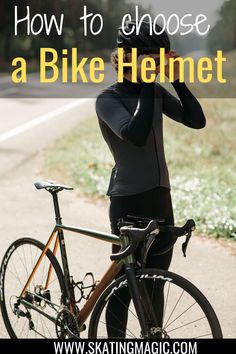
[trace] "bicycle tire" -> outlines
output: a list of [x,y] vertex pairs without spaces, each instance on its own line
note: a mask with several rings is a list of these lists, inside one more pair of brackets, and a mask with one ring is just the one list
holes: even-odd
[[[39,241],[31,238],[23,238],[15,241],[8,249],[4,255],[0,270],[0,291],[1,289],[0,303],[3,320],[9,335],[12,338],[20,338],[9,316],[10,314],[12,318],[13,312],[10,304],[11,298],[17,297],[23,289],[19,284],[19,293],[15,294],[14,293],[15,290],[12,290],[12,294],[9,300],[9,310],[6,302],[10,295],[6,294],[6,277],[10,276],[12,272],[10,270],[10,262],[12,261],[14,265],[14,260],[13,256],[19,254],[21,249],[22,257],[19,256],[19,261],[18,265],[19,269],[25,264],[26,265],[25,278],[22,283],[23,284],[28,280],[27,276],[33,271],[33,266],[37,260],[37,255],[40,255],[45,248],[45,245]],[[44,267],[46,271],[48,265],[52,265],[52,270],[55,270],[55,275],[58,280],[58,291],[61,301],[64,301],[66,292],[65,287],[64,276],[59,263],[55,256],[53,254],[49,248],[45,254],[44,261]],[[27,258],[26,255],[27,248],[31,249],[35,246],[34,260]],[[18,278],[18,272],[20,272],[17,267],[15,277],[16,284],[12,284],[11,286],[17,287],[16,283],[17,284],[22,281]],[[50,292],[53,286],[55,288],[55,279],[54,282],[54,286],[50,281]],[[32,263],[30,268],[27,266],[26,260]],[[42,282],[44,281],[42,273],[37,271],[41,278],[42,277]],[[48,338],[48,334],[46,333],[43,337]],[[23,338],[30,337],[22,334]],[[22,278],[24,275],[23,271],[21,274]],[[38,288],[39,289],[40,284],[37,284]],[[36,336],[34,332],[34,339]],[[23,325],[27,327],[27,324]],[[11,275],[14,277],[14,274]],[[49,294],[52,296],[52,293]],[[42,322],[42,319],[39,320]],[[43,330],[46,331],[46,328]],[[45,265],[47,261],[47,265]]]
[[[166,299],[170,296],[170,288],[174,285],[176,290],[180,289],[189,302],[192,298],[195,302],[192,306],[183,303],[186,308],[190,306],[188,310],[177,316],[177,321],[181,322],[191,308],[192,308],[197,316],[197,311],[203,312],[205,320],[204,323],[204,331],[206,329],[211,331],[211,333],[196,333],[197,322],[193,321],[191,330],[194,332],[194,336],[190,335],[190,327],[191,321],[189,318],[190,324],[179,323],[181,326],[176,334],[176,329],[171,328],[167,331],[168,327],[173,324],[174,320],[167,319],[171,322],[165,324],[165,320],[163,317],[163,326],[157,338],[199,338],[201,337],[222,338],[222,331],[216,314],[206,297],[190,282],[184,278],[174,273],[157,269],[141,269],[136,272],[136,277],[140,283],[146,279],[152,279],[152,282],[160,282],[165,288],[165,292],[164,315],[170,315],[171,309],[167,311],[167,303]],[[106,316],[107,306],[111,298],[117,294],[118,297],[122,288],[126,287],[128,292],[127,281],[125,274],[113,282],[103,293],[98,300],[96,304],[90,320],[89,329],[89,338],[111,338],[107,333],[107,327]],[[128,328],[130,317],[134,311],[134,307],[128,317],[129,318],[125,335],[118,335],[119,338],[131,337],[132,338],[142,338],[142,335],[139,323],[132,324],[132,329]],[[176,310],[180,311],[180,300],[177,304]],[[135,321],[138,322],[137,314],[133,313],[136,317]],[[202,323],[201,325],[203,329],[203,319],[198,321]],[[119,318],[116,318],[117,323],[119,323]],[[187,331],[183,332],[184,326]],[[128,306],[132,306],[132,301]],[[181,327],[183,334],[180,333]],[[172,305],[174,309],[174,301]],[[198,304],[198,308],[194,305]],[[136,329],[134,333],[133,327]],[[123,303],[119,300],[121,305]]]

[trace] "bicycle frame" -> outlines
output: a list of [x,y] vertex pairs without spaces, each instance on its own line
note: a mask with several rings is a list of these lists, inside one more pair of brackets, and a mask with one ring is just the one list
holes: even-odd
[[[61,254],[63,270],[65,278],[65,282],[67,298],[70,302],[70,308],[74,313],[75,307],[74,309],[75,302],[73,297],[73,293],[71,293],[70,282],[70,275],[68,262],[64,238],[64,231],[68,231],[74,233],[85,235],[94,238],[114,244],[119,245],[121,244],[118,236],[107,233],[95,231],[95,230],[84,228],[66,225],[59,223],[54,228],[45,247],[40,256],[21,293],[19,297],[24,297],[24,295],[30,285],[34,275],[42,262],[43,258],[55,239],[53,251],[55,257],[58,250],[58,246],[60,245]],[[108,285],[109,285],[119,272],[121,268],[121,264],[116,262],[112,262],[106,273],[104,275],[99,283],[94,290],[84,306],[80,311],[78,320],[80,323],[84,323],[92,310],[98,298]],[[52,270],[52,265],[50,265],[45,285],[45,290],[49,286]],[[39,309],[33,308],[37,311]]]
[[[47,317],[47,318],[56,324],[56,319],[40,310],[35,306],[24,299],[24,296],[28,288],[32,281],[34,275],[55,238],[53,253],[55,257],[59,246],[60,246],[60,250],[64,275],[66,292],[66,304],[76,316],[80,327],[84,324],[92,311],[99,297],[106,288],[115,278],[122,268],[122,261],[113,261],[108,269],[105,273],[100,281],[93,291],[83,307],[77,315],[76,302],[74,295],[74,290],[72,280],[70,275],[65,243],[64,236],[64,231],[81,234],[107,242],[118,245],[126,246],[129,239],[125,238],[121,241],[119,237],[113,234],[96,231],[92,229],[66,225],[62,225],[62,220],[60,213],[57,192],[52,192],[56,217],[56,224],[43,251],[42,252],[20,295],[21,302],[25,305]],[[127,276],[132,284],[130,290],[144,333],[147,333],[147,329],[145,323],[145,316],[139,300],[137,285],[135,281],[134,269],[133,269],[132,264],[134,261],[132,254],[125,259],[125,263],[129,264],[128,268],[125,266]],[[49,285],[52,272],[52,266],[50,264],[45,285],[45,289],[47,289]],[[55,308],[54,304],[51,304]]]

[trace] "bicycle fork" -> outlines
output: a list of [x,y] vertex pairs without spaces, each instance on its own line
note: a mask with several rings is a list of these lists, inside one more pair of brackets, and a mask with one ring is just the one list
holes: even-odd
[[149,330],[148,325],[146,319],[144,308],[142,303],[138,285],[136,277],[135,270],[133,264],[126,264],[125,267],[125,271],[127,279],[129,291],[134,304],[135,309],[138,317],[141,328],[142,334],[144,338],[148,338],[149,336]]
[[[140,325],[143,337],[148,339],[149,335],[149,327],[147,323],[145,309],[142,302],[142,295],[140,291],[138,281],[136,277],[136,273],[134,265],[135,263],[135,259],[133,255],[134,254],[132,254],[127,257],[124,260],[125,271],[127,279],[129,292],[135,308]],[[129,241],[128,237],[124,235],[121,239],[121,242],[124,249],[127,245],[128,245]]]

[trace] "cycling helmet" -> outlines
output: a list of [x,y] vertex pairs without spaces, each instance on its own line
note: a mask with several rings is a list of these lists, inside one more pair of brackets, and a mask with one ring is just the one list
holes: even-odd
[[[122,27],[118,27],[117,45],[121,48],[137,48],[140,53],[155,53],[159,52],[160,48],[164,48],[168,53],[170,50],[170,41],[168,36],[165,31],[160,35],[153,33],[153,35],[150,35],[150,22],[146,21],[143,21],[140,26],[139,35],[136,34],[136,28],[137,24],[136,21],[130,20],[132,21],[126,21],[125,26],[125,32],[129,33],[134,29],[132,34],[128,35],[123,32]],[[162,29],[159,25],[155,24],[155,31],[158,33],[162,31]]]

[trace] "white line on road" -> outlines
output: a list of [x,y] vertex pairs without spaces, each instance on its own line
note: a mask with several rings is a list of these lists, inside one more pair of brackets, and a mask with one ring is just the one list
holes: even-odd
[[39,125],[60,115],[74,108],[83,104],[84,103],[89,101],[91,99],[80,99],[75,101],[74,101],[48,113],[42,115],[20,126],[6,132],[0,135],[0,143],[4,142],[16,136],[33,128],[34,127]]

